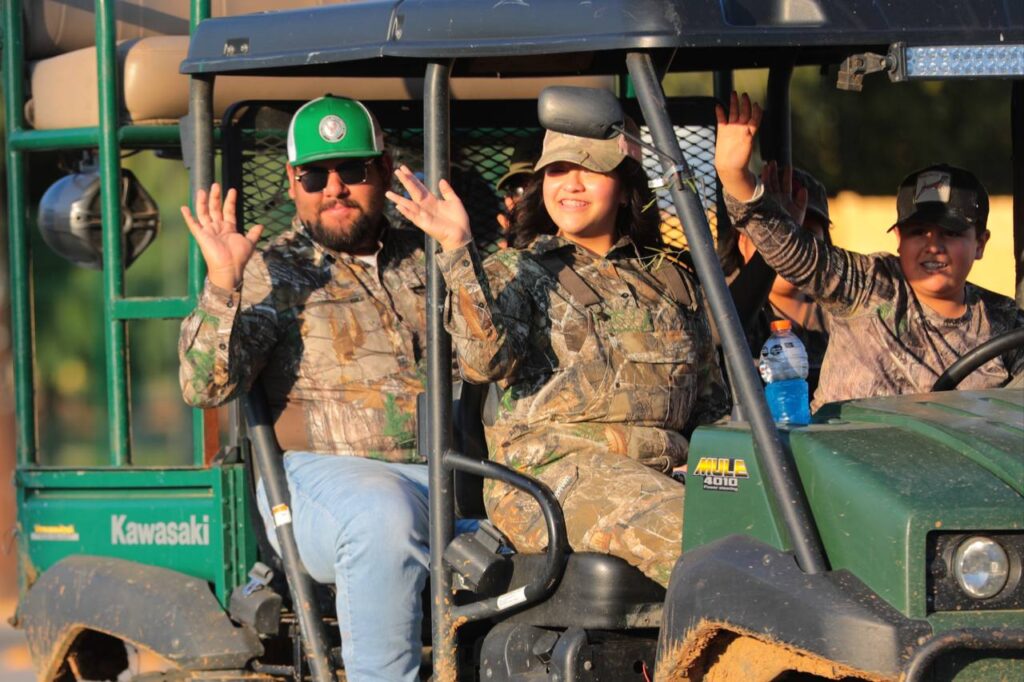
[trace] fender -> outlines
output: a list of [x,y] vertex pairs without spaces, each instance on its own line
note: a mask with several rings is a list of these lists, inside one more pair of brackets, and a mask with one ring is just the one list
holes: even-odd
[[669,585],[659,644],[659,668],[667,660],[691,655],[685,648],[704,637],[709,625],[719,625],[728,632],[769,634],[770,640],[846,666],[853,671],[867,671],[870,677],[895,678],[904,667],[919,641],[933,634],[929,622],[908,619],[871,592],[862,582],[845,570],[812,575],[802,573],[792,555],[745,536],[733,535],[684,553],[676,565]]
[[82,631],[95,630],[149,649],[185,669],[222,669],[241,668],[249,660],[264,653],[257,634],[249,628],[232,623],[215,598],[205,581],[170,570],[115,558],[77,555],[61,560],[41,575],[20,603],[18,610],[18,624],[26,633],[38,681],[52,680],[72,644]]

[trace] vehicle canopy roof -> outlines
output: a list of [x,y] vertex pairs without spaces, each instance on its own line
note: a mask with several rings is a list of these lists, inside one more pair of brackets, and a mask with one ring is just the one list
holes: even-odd
[[[898,41],[913,46],[1019,43],[1024,37],[1024,3],[988,0],[683,0],[372,0],[324,7],[210,19],[199,23],[180,71],[187,74],[260,73],[287,68],[298,76],[334,73],[332,66],[345,61],[348,75],[405,75],[422,68],[420,59],[457,59],[452,75],[520,75],[617,73],[623,71],[621,51],[656,50],[656,60],[667,70],[678,71],[768,66],[781,60],[797,63],[834,63],[855,52],[882,52]],[[559,54],[556,60],[539,58]]]

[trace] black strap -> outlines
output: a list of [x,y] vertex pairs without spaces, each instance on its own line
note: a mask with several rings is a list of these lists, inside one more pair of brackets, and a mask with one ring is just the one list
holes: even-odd
[[680,306],[690,308],[694,307],[695,296],[692,288],[683,277],[678,267],[669,261],[665,261],[653,274],[663,286],[673,301]]
[[558,252],[549,252],[536,257],[539,263],[552,274],[556,277],[562,287],[580,304],[587,307],[598,305],[601,301],[600,297]]

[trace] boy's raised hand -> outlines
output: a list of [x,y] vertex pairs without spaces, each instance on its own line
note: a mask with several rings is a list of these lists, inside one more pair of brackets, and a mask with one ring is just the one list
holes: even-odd
[[469,218],[461,201],[447,181],[441,180],[439,184],[440,198],[435,197],[407,166],[403,165],[394,171],[396,177],[409,194],[408,198],[391,191],[386,192],[386,197],[394,203],[398,211],[411,222],[439,243],[443,251],[450,251],[465,245],[472,241]]
[[255,249],[256,244],[263,229],[262,225],[255,225],[242,235],[236,228],[236,190],[230,189],[222,202],[220,184],[213,183],[208,193],[201,189],[197,191],[195,202],[196,217],[187,206],[181,206],[181,213],[205,260],[209,279],[214,285],[232,291],[241,283],[244,270]]
[[734,90],[730,96],[729,112],[725,111],[720,105],[716,105],[717,128],[716,141],[715,166],[724,189],[727,193],[742,201],[749,200],[756,187],[756,179],[749,169],[749,164],[752,157],[754,137],[761,123],[763,112],[759,105],[752,102],[746,92],[739,96]]

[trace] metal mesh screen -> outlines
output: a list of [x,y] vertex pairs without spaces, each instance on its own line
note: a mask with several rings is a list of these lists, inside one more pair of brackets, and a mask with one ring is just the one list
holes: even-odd
[[[240,193],[239,218],[242,225],[261,223],[265,226],[264,239],[271,239],[290,227],[294,208],[287,194],[285,159],[286,130],[292,112],[300,103],[241,103],[224,118],[230,122],[221,130],[224,142],[223,175],[226,185],[235,187]],[[524,138],[541,134],[537,127],[455,127],[452,137],[452,184],[467,208],[478,247],[486,254],[497,249],[500,236],[497,216],[503,205],[494,184],[506,171],[516,143]],[[713,166],[715,135],[714,125],[704,120],[696,125],[682,123],[675,128],[685,155],[697,179],[696,189],[706,211],[713,233],[717,233],[721,204],[720,193]],[[403,110],[406,125],[395,123],[379,113],[388,147],[396,164],[403,163],[414,169],[422,169],[423,136],[421,128],[410,125],[408,110]],[[665,242],[673,249],[685,249],[685,238],[668,189],[656,191]],[[660,161],[645,149],[643,164],[652,180],[660,177]],[[395,226],[405,221],[388,204],[388,217]],[[644,142],[651,143],[648,130],[641,127]],[[380,108],[370,104],[371,109],[378,113]]]

